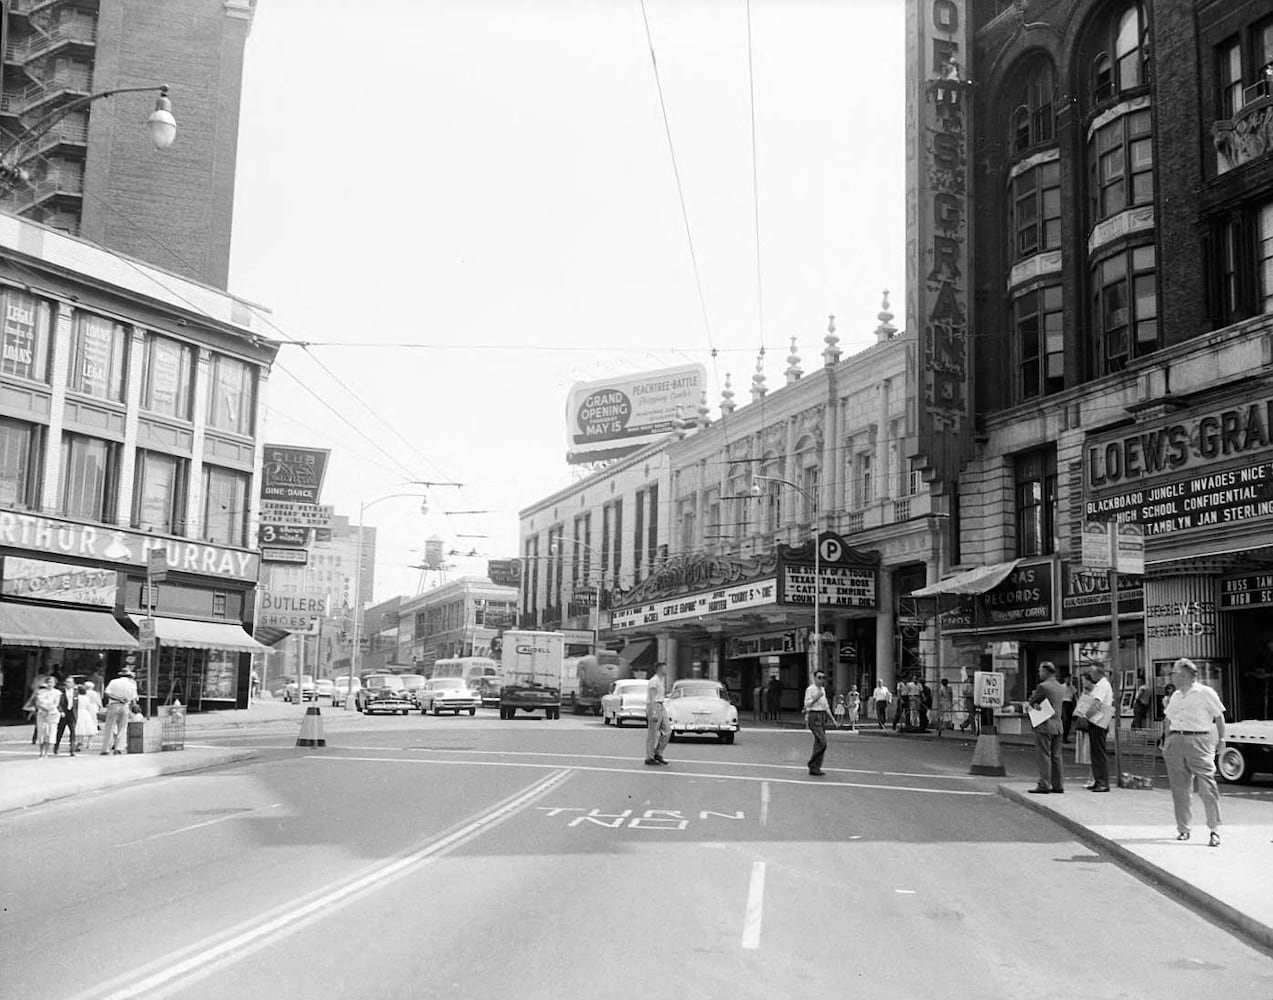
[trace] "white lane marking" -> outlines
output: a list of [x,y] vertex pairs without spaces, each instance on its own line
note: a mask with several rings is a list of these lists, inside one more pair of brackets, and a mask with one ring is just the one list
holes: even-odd
[[766,826],[770,796],[770,790],[768,782],[762,782],[761,787],[761,806],[759,820],[759,824],[762,828]]
[[281,807],[282,803],[275,803],[270,805],[227,815],[162,833],[155,834],[132,841],[114,845],[118,847],[127,847],[207,827],[231,820],[240,819],[267,810]]
[[161,989],[166,996],[212,973],[221,962],[239,960],[275,944],[280,940],[384,883],[413,871],[504,820],[571,777],[569,771],[560,769],[422,848],[410,852],[386,863],[373,865],[359,873],[278,908],[263,917],[254,918],[160,958],[132,972],[102,983],[79,995],[75,1000],[130,1000],[141,997],[153,1000]]
[[755,949],[759,947],[763,910],[764,883],[765,877],[765,862],[755,861],[752,867],[741,945],[743,949]]
[[897,894],[902,894],[913,895],[917,893],[917,890],[901,889],[896,889],[893,891]]
[[[997,797],[997,792],[948,789],[938,789],[882,784],[844,782],[840,781],[814,783],[807,780],[735,775],[662,769],[644,770],[635,767],[615,768],[580,765],[569,765],[568,770],[574,772],[620,773],[651,777],[660,776],[668,778],[711,778],[728,781],[783,783],[811,788],[846,788],[911,792],[941,795],[982,797]],[[370,757],[331,755],[313,755],[306,758],[333,762],[340,761],[395,763],[404,764],[431,764],[525,768],[556,768],[560,766],[533,762],[429,759],[423,758]]]

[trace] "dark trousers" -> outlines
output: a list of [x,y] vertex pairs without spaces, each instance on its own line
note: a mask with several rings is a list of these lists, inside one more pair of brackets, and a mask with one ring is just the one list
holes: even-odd
[[1063,735],[1059,733],[1036,731],[1036,751],[1038,774],[1038,784],[1040,788],[1048,788],[1053,791],[1063,791],[1062,750]]
[[71,752],[75,752],[75,739],[76,741],[75,726],[76,720],[73,712],[69,712],[61,715],[58,723],[54,748],[56,752],[60,745],[64,733],[68,728],[70,732],[70,742],[69,744]]
[[1068,741],[1073,723],[1073,717],[1076,703],[1072,701],[1064,701],[1062,705],[1062,711],[1061,715],[1063,727],[1062,741]]
[[876,711],[876,715],[879,726],[881,729],[885,728],[887,720],[887,710],[888,702],[881,700],[875,701]]
[[825,734],[826,718],[826,713],[822,711],[809,711],[808,716],[808,727],[813,736],[813,752],[808,762],[808,767],[811,772],[820,770],[827,747],[827,742]]
[[1091,758],[1091,772],[1095,785],[1099,787],[1109,787],[1108,758],[1106,745],[1107,731],[1099,726],[1091,724],[1088,728]]

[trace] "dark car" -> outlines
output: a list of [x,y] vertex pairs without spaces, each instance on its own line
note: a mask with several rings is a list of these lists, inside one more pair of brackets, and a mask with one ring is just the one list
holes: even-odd
[[470,686],[479,696],[482,707],[499,707],[502,679],[497,677],[484,677],[476,678]]
[[407,696],[401,678],[392,674],[370,674],[363,679],[363,686],[355,692],[356,707],[364,714],[392,713],[406,715],[414,705]]

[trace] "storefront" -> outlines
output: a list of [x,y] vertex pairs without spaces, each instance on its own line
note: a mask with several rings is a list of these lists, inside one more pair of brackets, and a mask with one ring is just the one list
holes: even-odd
[[[100,684],[115,676],[126,654],[136,661],[139,690],[160,702],[174,697],[193,708],[246,707],[252,652],[265,650],[250,637],[258,556],[252,551],[4,510],[0,514],[0,633],[0,713],[9,718],[19,717],[33,679],[40,673],[84,676]],[[152,611],[157,619],[158,652],[148,657],[137,643],[138,620]],[[146,565],[151,549],[164,549],[168,568],[165,580],[146,592]]]

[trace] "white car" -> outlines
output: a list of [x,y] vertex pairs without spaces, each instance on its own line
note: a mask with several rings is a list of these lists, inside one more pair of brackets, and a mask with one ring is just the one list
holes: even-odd
[[326,698],[331,699],[334,693],[334,683],[332,679],[328,678],[320,678],[315,683],[315,700]]
[[[335,677],[333,684],[332,701],[332,707],[339,707],[345,704],[351,689],[351,678],[347,675]],[[352,690],[356,696],[357,692],[361,687],[360,678],[352,677]]]
[[480,696],[469,688],[466,682],[461,678],[441,678],[428,680],[425,685],[416,692],[416,702],[422,715],[430,711],[435,717],[444,711],[452,711],[458,716],[462,710],[473,716],[480,704]]
[[672,737],[695,734],[716,735],[723,743],[732,744],[739,729],[738,709],[730,702],[726,691],[720,682],[706,679],[684,679],[675,682],[667,696],[665,706]]
[[609,693],[601,697],[601,712],[603,724],[608,725],[613,724],[617,727],[622,727],[625,721],[634,720],[644,724],[646,716],[648,681],[640,679],[622,679],[614,682]]
[[1245,783],[1250,781],[1255,773],[1262,772],[1273,774],[1273,721],[1263,720],[1246,720],[1227,724],[1225,736],[1226,751],[1219,758],[1217,770],[1221,780],[1230,783]]

